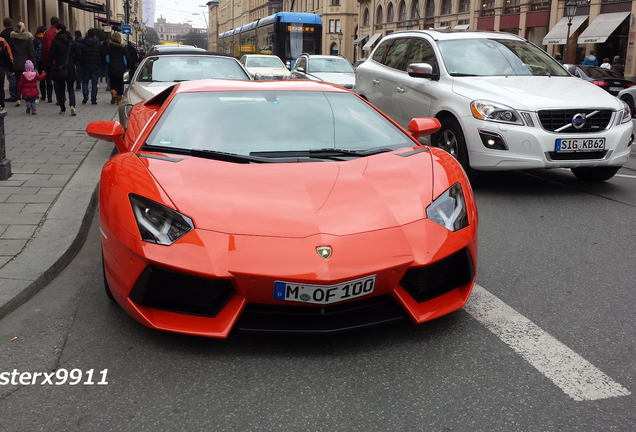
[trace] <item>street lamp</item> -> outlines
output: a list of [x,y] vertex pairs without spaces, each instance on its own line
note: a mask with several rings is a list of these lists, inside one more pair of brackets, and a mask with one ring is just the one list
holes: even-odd
[[340,30],[336,33],[338,34],[339,44],[339,54],[342,55],[341,49],[343,34],[341,30]]
[[567,34],[565,47],[563,61],[567,64],[567,58],[570,33],[572,22],[577,10],[577,3],[575,0],[571,0],[566,3],[565,8],[565,12],[568,19],[567,27]]
[[140,25],[138,20],[136,16],[133,22],[133,27],[135,30],[135,45],[138,46],[138,34]]

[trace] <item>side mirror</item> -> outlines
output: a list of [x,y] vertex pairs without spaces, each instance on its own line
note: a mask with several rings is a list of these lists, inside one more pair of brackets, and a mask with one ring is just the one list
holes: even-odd
[[410,64],[407,68],[407,72],[409,76],[413,77],[422,78],[426,78],[434,80],[439,80],[439,74],[434,72],[433,68],[430,64],[426,63],[416,63]]
[[569,73],[573,75],[577,76],[577,70],[575,65],[569,64],[565,64],[564,66]]
[[295,70],[298,72],[305,73],[305,69],[303,67],[299,67]]
[[88,124],[86,131],[89,136],[101,140],[113,142],[121,154],[129,150],[124,145],[124,130],[121,124],[117,121],[95,121]]
[[129,71],[125,71],[123,75],[123,83],[126,84],[130,84],[131,80]]
[[408,131],[415,139],[436,133],[441,127],[439,120],[435,118],[413,118],[408,126]]

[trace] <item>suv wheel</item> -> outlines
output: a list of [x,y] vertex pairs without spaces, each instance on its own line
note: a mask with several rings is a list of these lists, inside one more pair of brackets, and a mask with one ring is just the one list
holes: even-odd
[[572,173],[579,179],[584,181],[595,182],[599,182],[608,180],[614,176],[618,171],[620,167],[580,167],[578,168],[571,168]]
[[467,173],[471,170],[470,169],[466,145],[464,135],[460,125],[454,118],[449,117],[441,121],[441,128],[433,137],[432,145],[446,151],[458,160]]

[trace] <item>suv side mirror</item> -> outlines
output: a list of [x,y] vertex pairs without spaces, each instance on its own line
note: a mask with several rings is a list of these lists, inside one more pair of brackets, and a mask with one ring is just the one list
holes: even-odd
[[425,78],[431,79],[436,81],[439,80],[439,74],[434,72],[433,68],[430,64],[426,63],[416,63],[408,65],[407,70],[408,75],[412,77]]
[[296,69],[297,72],[305,73],[305,69],[303,67],[299,67],[297,68]]
[[577,76],[577,73],[576,66],[571,64],[565,64],[564,66],[569,73],[573,75]]
[[131,80],[129,71],[125,71],[123,75],[123,83],[126,84],[130,84]]

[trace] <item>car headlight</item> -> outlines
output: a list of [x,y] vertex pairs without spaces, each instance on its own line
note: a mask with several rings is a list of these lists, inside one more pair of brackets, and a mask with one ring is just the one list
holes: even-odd
[[466,206],[462,188],[460,183],[455,183],[428,206],[426,212],[428,219],[454,232],[469,226]]
[[621,116],[620,124],[625,123],[632,120],[632,115],[631,110],[629,106],[625,101],[621,100],[624,106],[624,109],[619,113]]
[[133,211],[142,239],[147,242],[165,245],[170,245],[190,231],[194,229],[194,225],[192,219],[168,207],[138,195],[130,194],[129,198]]
[[513,109],[507,106],[489,101],[481,100],[476,100],[471,103],[471,111],[473,116],[478,119],[489,121],[499,122],[513,124],[523,125],[520,115]]

